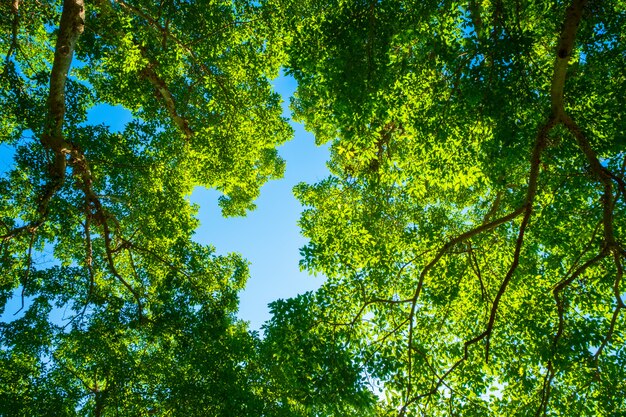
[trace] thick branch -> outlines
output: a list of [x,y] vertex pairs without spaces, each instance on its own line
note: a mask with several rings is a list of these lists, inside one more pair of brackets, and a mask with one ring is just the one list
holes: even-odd
[[615,176],[606,168],[602,166],[597,156],[591,146],[587,138],[580,128],[569,115],[563,114],[562,119],[564,124],[575,137],[579,147],[582,151],[590,165],[591,170],[596,177],[603,185],[604,190],[603,199],[603,212],[604,232],[605,246],[614,248],[616,244],[613,227],[613,185],[612,181]]
[[411,357],[409,353],[409,383],[407,389],[407,400],[404,408],[419,399],[433,394],[448,376],[463,362],[468,358],[470,346],[486,338],[487,342],[485,351],[487,361],[489,354],[489,339],[493,330],[500,301],[518,265],[524,239],[524,235],[532,214],[532,207],[537,190],[541,154],[546,145],[548,133],[559,123],[564,122],[563,117],[567,117],[564,111],[564,91],[567,69],[573,48],[578,26],[582,18],[582,10],[587,0],[575,0],[567,10],[562,32],[559,41],[551,88],[552,115],[540,130],[537,136],[531,159],[531,166],[527,194],[524,204],[508,215],[470,231],[451,240],[442,248],[431,262],[425,267],[420,276],[409,318],[409,348],[412,344],[413,328],[413,322],[417,301],[423,285],[424,277],[450,248],[470,237],[514,219],[523,213],[524,215],[518,234],[514,254],[514,258],[495,298],[485,331],[464,343],[464,356],[452,365],[439,379],[438,383],[427,393],[415,396],[409,400],[408,397],[411,391]]
[[176,102],[167,85],[163,79],[158,76],[153,67],[149,65],[142,70],[142,74],[146,77],[157,91],[162,99],[171,118],[178,128],[182,131],[185,136],[187,141],[191,139],[194,133],[190,127],[188,122],[185,118],[181,117],[176,108]]
[[66,153],[67,149],[62,137],[62,127],[66,109],[65,104],[65,86],[75,47],[78,39],[84,30],[84,20],[85,16],[83,0],[65,0],[58,33],[52,70],[50,80],[50,90],[48,100],[48,112],[42,140],[43,144],[51,149],[56,153]]
[[47,215],[49,201],[65,182],[66,170],[66,155],[70,152],[70,148],[63,138],[62,129],[66,110],[65,101],[65,87],[76,43],[84,29],[84,5],[83,0],[65,0],[61,17],[57,39],[53,64],[50,79],[50,89],[47,104],[47,112],[41,142],[43,146],[51,150],[54,155],[54,160],[50,167],[50,180],[46,185],[40,198],[38,210],[39,219],[34,226],[38,227]]
[[[43,224],[48,214],[48,207],[51,199],[63,185],[65,181],[67,161],[66,156],[70,151],[70,147],[63,138],[62,129],[66,109],[65,104],[65,86],[76,43],[84,29],[84,7],[83,0],[65,0],[61,17],[57,39],[53,64],[50,77],[50,87],[44,124],[43,132],[40,139],[43,146],[53,152],[53,161],[49,167],[49,180],[44,187],[39,197],[36,219],[24,226],[12,229],[1,237],[6,240],[23,233],[28,232],[32,233]],[[15,0],[13,4],[13,11],[17,17],[19,2]],[[16,19],[13,25],[17,25]],[[18,27],[14,27],[15,32]]]
[[5,64],[9,64],[8,63],[11,57],[18,47],[19,20],[20,17],[19,12],[20,0],[13,0],[11,8],[11,12],[13,16],[12,25],[12,32],[11,43],[8,51],[5,58]]
[[564,91],[566,75],[569,62],[573,49],[576,35],[579,24],[582,18],[583,9],[587,0],[575,0],[567,9],[562,31],[557,49],[557,54],[551,88],[551,93],[552,113],[554,118],[559,118],[564,111]]
[[39,200],[38,211],[38,218],[29,225],[12,231],[8,236],[14,236],[24,230],[32,231],[39,227],[47,218],[49,202],[65,182],[66,177],[67,157],[76,177],[80,179],[83,191],[88,204],[95,208],[94,218],[104,229],[104,237],[108,263],[112,274],[126,286],[137,300],[141,317],[141,303],[137,293],[117,272],[111,254],[111,239],[108,224],[109,217],[92,188],[93,181],[91,171],[84,155],[81,150],[64,139],[63,134],[63,126],[66,109],[65,98],[65,91],[68,74],[76,44],[84,29],[85,10],[83,0],[64,0],[63,9],[57,37],[54,60],[50,77],[50,88],[47,104],[47,112],[41,142],[43,146],[53,152],[54,159],[49,168],[50,179],[44,188]]
[[217,84],[224,94],[224,98],[229,103],[231,107],[235,107],[230,99],[231,95],[219,76],[212,71],[196,53],[196,52],[183,42],[169,30],[165,28],[155,19],[140,9],[121,0],[113,0],[121,7],[128,12],[145,20],[151,26],[176,43],[189,57],[192,62],[204,71],[204,73],[213,77]]
[[[184,135],[188,142],[193,137],[194,133],[190,127],[188,120],[181,116],[177,108],[175,98],[169,89],[165,81],[158,75],[154,69],[157,65],[156,61],[148,56],[145,47],[137,45],[141,51],[143,57],[149,61],[149,64],[141,71],[141,75],[147,79],[157,91],[159,96],[162,100],[172,120]],[[118,2],[122,8],[130,11],[148,21],[150,25],[157,28],[162,31],[176,41],[176,43],[181,44],[176,37],[170,35],[167,29],[160,26],[158,22],[135,7],[122,2]],[[106,15],[114,12],[110,2],[107,0],[97,0],[96,2]]]

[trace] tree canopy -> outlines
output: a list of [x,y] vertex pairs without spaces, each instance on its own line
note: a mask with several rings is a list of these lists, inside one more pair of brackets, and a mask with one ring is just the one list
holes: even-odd
[[[4,4],[1,21],[0,139],[11,151],[13,163],[0,180],[0,306],[17,291],[32,301],[21,318],[0,325],[0,416],[62,415],[377,416],[521,415],[614,416],[626,410],[626,350],[623,284],[626,223],[626,124],[623,102],[626,92],[626,5],[624,1],[453,0],[435,1],[262,0],[207,1],[81,0],[15,0]],[[248,277],[247,262],[239,255],[215,256],[215,249],[194,242],[197,208],[187,200],[195,185],[220,189],[223,215],[245,215],[265,181],[280,178],[285,166],[275,149],[292,135],[270,83],[282,66],[299,84],[291,105],[294,118],[315,134],[317,143],[331,143],[330,176],[315,184],[299,184],[293,191],[305,208],[299,224],[308,244],[301,249],[301,268],[327,277],[317,292],[275,302],[262,338],[237,319],[238,295]],[[133,113],[122,132],[91,123],[86,112],[100,104],[121,105]],[[73,314],[60,324],[49,314],[62,305]],[[44,250],[54,253],[51,262],[36,261]]]

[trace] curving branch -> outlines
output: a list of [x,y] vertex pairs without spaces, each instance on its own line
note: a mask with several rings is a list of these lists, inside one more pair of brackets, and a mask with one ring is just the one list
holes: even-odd
[[598,360],[603,351],[606,347],[613,335],[617,321],[622,309],[626,308],[626,306],[624,302],[620,291],[620,287],[623,277],[624,272],[621,260],[622,254],[615,251],[613,253],[614,260],[617,270],[616,279],[614,280],[613,291],[615,296],[616,308],[614,309],[609,328],[605,337],[601,343],[593,358],[597,365]]
[[470,242],[468,245],[468,260],[471,268],[478,279],[479,284],[481,292],[481,297],[483,301],[487,300],[491,303],[494,303],[489,294],[486,286],[483,279],[480,266],[476,255]]
[[[136,42],[135,46],[140,49],[142,56],[150,63],[140,71],[140,75],[149,81],[155,89],[171,119],[185,137],[185,141],[189,142],[194,135],[194,131],[190,128],[188,120],[182,116],[177,106],[175,97],[171,92],[166,82],[157,73],[155,69],[158,65],[156,61],[148,56],[146,48]],[[121,2],[117,2],[122,8],[130,11],[148,21],[151,26],[157,27],[164,32],[164,40],[168,35],[179,43],[177,38],[169,35],[169,29],[161,27],[157,20],[153,19],[134,6]],[[115,12],[111,4],[108,0],[96,0],[97,5],[100,7],[104,15],[109,15]],[[123,35],[118,32],[114,32],[118,37]]]
[[[598,254],[584,263],[556,285],[553,290],[553,294],[557,307],[557,312],[559,317],[559,321],[556,333],[553,340],[553,349],[555,352],[560,338],[564,330],[564,318],[565,308],[564,303],[561,297],[561,293],[585,271],[598,263],[609,255],[609,251],[605,248]],[[582,253],[586,252],[593,241],[593,237],[595,236],[595,230],[590,243]]]
[[184,135],[188,143],[194,135],[193,131],[190,127],[187,119],[183,118],[176,109],[176,104],[175,99],[164,80],[160,77],[158,75],[151,64],[142,69],[141,73],[153,86],[156,90],[161,98],[172,120]]
[[547,364],[546,374],[541,388],[541,397],[539,406],[536,411],[535,416],[538,417],[542,415],[546,415],[551,391],[551,384],[554,377],[556,373],[553,364],[551,360]]
[[[602,165],[591,145],[587,137],[573,119],[568,115],[564,113],[562,119],[565,126],[574,136],[578,145],[588,162],[592,173],[602,185],[604,191],[602,196],[604,240],[603,250],[598,256],[605,257],[612,253],[617,272],[614,281],[613,290],[616,304],[607,333],[593,357],[594,361],[598,362],[599,357],[612,337],[618,317],[622,309],[626,307],[620,292],[620,287],[623,276],[623,266],[621,261],[623,249],[615,238],[614,225],[614,212],[615,204],[621,194],[623,198],[625,191],[623,178]],[[555,293],[559,310],[559,328],[558,337],[562,332],[562,304]],[[613,194],[614,181],[618,188],[617,196]]]
[[53,161],[49,168],[50,179],[44,187],[40,196],[37,209],[37,218],[27,225],[12,230],[2,237],[10,238],[27,231],[32,233],[42,225],[47,217],[49,204],[52,198],[63,185],[66,177],[67,156],[71,151],[71,146],[63,139],[62,128],[66,110],[65,99],[65,86],[75,46],[84,29],[84,7],[83,0],[65,0],[58,32],[53,64],[50,79],[50,88],[47,103],[47,113],[45,117],[43,133],[40,138],[42,145],[53,152]]
[[[65,91],[68,75],[76,45],[85,28],[85,17],[84,0],[64,0],[55,49],[54,59],[50,76],[50,87],[47,102],[47,112],[45,116],[43,131],[40,137],[41,145],[53,153],[53,159],[48,168],[49,180],[44,186],[39,196],[35,219],[28,224],[11,230],[0,238],[9,239],[26,232],[33,233],[47,220],[50,202],[66,181],[68,163],[86,198],[86,216],[93,219],[95,224],[102,227],[108,266],[110,271],[132,294],[136,300],[139,308],[139,317],[142,318],[142,306],[139,294],[118,272],[114,264],[111,233],[109,226],[109,221],[118,222],[105,210],[93,188],[93,178],[89,164],[82,150],[64,138],[63,131],[66,110]],[[89,247],[89,231],[86,230]]]
[[[564,110],[564,89],[569,62],[574,46],[577,30],[581,20],[586,0],[573,0],[572,4],[567,8],[562,30],[557,48],[553,75],[551,85],[551,113],[547,120],[539,130],[532,152],[526,197],[523,204],[511,213],[496,220],[478,227],[454,238],[447,242],[430,262],[423,269],[418,281],[409,318],[409,329],[408,344],[409,348],[408,361],[409,382],[407,387],[405,404],[400,411],[399,415],[403,415],[409,405],[425,397],[433,395],[439,388],[446,378],[462,363],[469,357],[469,347],[485,339],[485,361],[489,360],[490,338],[494,328],[500,302],[519,264],[525,234],[531,219],[534,201],[537,192],[542,153],[547,145],[547,138],[550,131],[563,122],[567,127],[568,117]],[[523,215],[519,229],[512,261],[495,297],[490,311],[489,318],[485,330],[471,339],[464,342],[464,354],[439,378],[437,383],[427,392],[411,397],[412,388],[411,383],[412,366],[410,348],[412,344],[413,332],[413,318],[415,314],[417,303],[426,275],[453,246],[483,232]],[[552,377],[548,377],[547,381],[548,387],[544,389],[549,391],[549,385]],[[488,213],[487,220],[492,213]]]
[[[224,98],[232,108],[236,108],[235,104],[231,101],[231,97],[234,96],[225,86],[219,74],[216,74],[204,61],[196,52],[170,31],[167,27],[163,27],[157,20],[139,8],[127,3],[122,0],[114,0],[123,10],[146,21],[149,25],[159,32],[165,38],[169,38],[177,45],[188,55],[190,60],[202,70],[207,75],[212,77],[215,81],[217,85],[224,94]],[[102,2],[107,0],[98,0]],[[109,7],[111,5],[107,3]]]
[[[64,140],[62,130],[66,110],[65,99],[65,86],[75,47],[78,39],[84,30],[84,5],[83,0],[64,0],[62,13],[57,38],[52,68],[50,76],[50,86],[47,104],[47,110],[44,121],[43,131],[40,137],[41,145],[53,152],[53,160],[49,167],[49,180],[43,187],[38,199],[35,219],[23,226],[8,230],[1,238],[7,240],[25,233],[34,233],[45,221],[48,215],[50,201],[61,188],[65,182],[66,177],[67,155],[71,153],[71,146]],[[13,29],[15,37],[13,42],[17,48],[17,26],[19,22],[19,1],[14,0],[12,11],[14,12]],[[7,55],[7,60],[11,57]]]
[[607,247],[615,248],[616,244],[613,227],[613,182],[614,178],[619,178],[601,164],[587,137],[573,119],[568,114],[563,114],[562,119],[565,126],[574,136],[579,147],[589,163],[592,172],[598,181],[602,183],[604,189],[603,202],[604,242]]
[[11,41],[8,52],[5,57],[5,66],[8,64],[11,58],[18,48],[18,38],[20,19],[19,8],[20,4],[20,0],[13,0],[11,7],[11,14],[13,15],[11,32]]
[[556,118],[560,118],[564,110],[564,91],[567,71],[570,58],[572,53],[579,24],[582,19],[583,9],[588,0],[574,0],[570,6],[566,9],[566,15],[558,44],[555,64],[551,86],[551,95],[552,113]]

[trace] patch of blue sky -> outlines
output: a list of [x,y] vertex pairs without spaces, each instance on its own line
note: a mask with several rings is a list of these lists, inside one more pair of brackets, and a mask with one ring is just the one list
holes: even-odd
[[[299,294],[317,289],[323,281],[324,277],[313,277],[299,269],[300,249],[307,242],[300,234],[297,222],[303,209],[292,193],[293,186],[301,182],[314,183],[330,175],[325,163],[329,158],[329,146],[316,146],[312,133],[305,131],[302,125],[290,122],[295,132],[294,139],[279,148],[279,153],[287,163],[284,179],[267,182],[262,188],[260,196],[255,202],[257,208],[243,217],[223,218],[217,203],[220,192],[197,187],[190,200],[200,206],[199,215],[200,225],[195,238],[200,243],[214,245],[218,254],[233,252],[241,253],[250,263],[250,277],[246,287],[240,295],[239,318],[249,322],[251,330],[260,330],[262,324],[271,317],[268,304],[276,299],[293,297]],[[289,118],[290,114],[287,104],[296,87],[295,79],[283,74],[274,83],[274,88],[283,98],[283,116]]]
[[[277,299],[292,297],[304,292],[314,290],[323,282],[323,277],[311,277],[305,272],[300,271],[299,264],[300,257],[299,248],[305,245],[306,241],[300,234],[297,222],[303,208],[293,195],[292,188],[300,182],[314,183],[330,175],[326,165],[329,155],[329,146],[316,146],[313,135],[305,131],[302,125],[291,123],[295,133],[294,139],[279,148],[279,153],[287,164],[284,179],[271,181],[262,188],[260,196],[255,203],[257,208],[245,217],[224,218],[218,205],[219,191],[197,187],[190,198],[190,202],[200,205],[199,214],[200,225],[194,239],[200,243],[214,245],[218,254],[241,253],[250,263],[250,278],[246,287],[240,295],[239,318],[248,321],[252,330],[260,330],[262,324],[271,317],[267,304]],[[126,124],[133,119],[131,112],[121,106],[99,104],[88,110],[88,124],[105,124],[113,132],[122,133]],[[283,74],[274,83],[274,87],[283,99],[283,116],[289,119],[290,113],[287,104],[296,87],[296,80]],[[14,315],[21,307],[21,289],[17,288],[1,317],[0,321],[11,321],[21,317],[25,309]],[[13,146],[0,144],[0,170],[7,170],[12,166]],[[59,324],[66,322],[73,314],[62,308],[54,308],[50,319]],[[24,300],[26,309],[33,302],[27,296]]]

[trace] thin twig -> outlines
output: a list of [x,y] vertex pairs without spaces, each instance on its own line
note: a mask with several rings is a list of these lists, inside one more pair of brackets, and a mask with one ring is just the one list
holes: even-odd
[[35,238],[35,231],[31,232],[31,237],[29,243],[29,247],[27,252],[26,261],[26,267],[23,279],[22,278],[21,301],[21,306],[14,314],[14,316],[24,309],[25,305],[25,292],[28,282],[32,265],[32,251]]

